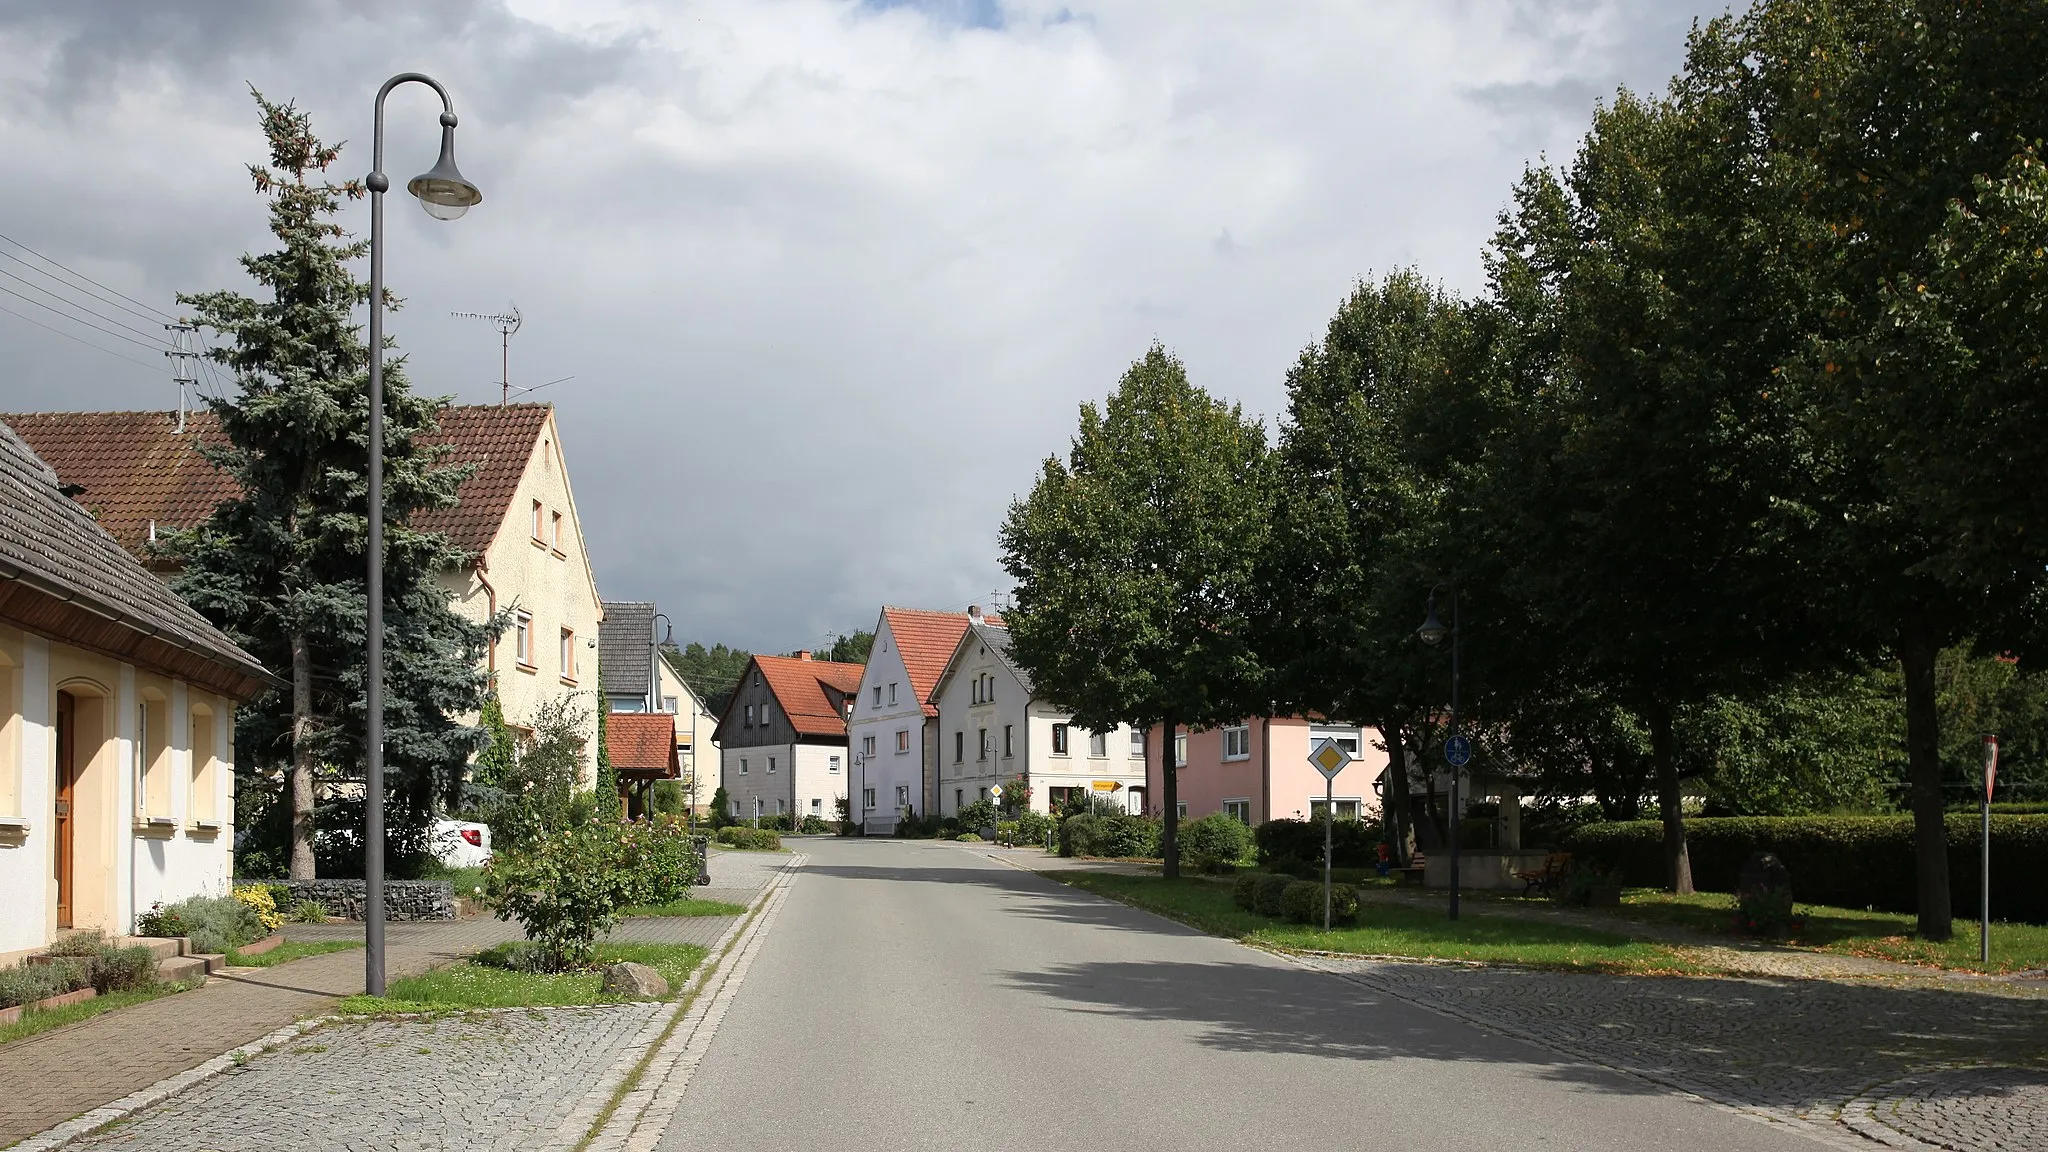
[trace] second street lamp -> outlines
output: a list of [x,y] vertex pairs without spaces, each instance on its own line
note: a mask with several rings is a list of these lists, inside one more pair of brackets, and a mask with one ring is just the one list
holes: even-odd
[[[1458,730],[1459,692],[1460,687],[1458,590],[1455,584],[1438,583],[1429,593],[1425,621],[1417,630],[1417,636],[1425,644],[1435,648],[1448,635],[1451,641],[1451,698],[1449,718],[1449,734],[1445,742],[1446,756],[1451,766],[1449,790],[1448,842],[1450,865],[1449,919],[1459,919],[1460,889],[1459,829],[1460,821],[1460,778],[1469,756],[1469,745]],[[1450,594],[1452,622],[1447,630],[1436,613],[1435,599],[1437,591],[1447,589]]]
[[364,854],[365,904],[365,991],[379,997],[385,992],[383,718],[383,330],[383,196],[390,186],[383,168],[384,105],[391,90],[411,81],[430,86],[443,101],[441,153],[433,169],[408,181],[407,189],[435,219],[455,219],[482,199],[480,191],[460,174],[454,161],[453,142],[457,120],[447,91],[437,82],[421,73],[401,73],[386,81],[376,94],[373,113],[373,168],[365,181],[371,209],[370,281],[368,315],[369,375],[369,437],[367,475],[367,525],[366,746]]

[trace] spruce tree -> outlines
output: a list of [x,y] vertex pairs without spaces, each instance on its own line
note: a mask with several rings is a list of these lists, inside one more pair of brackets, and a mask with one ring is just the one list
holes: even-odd
[[[241,258],[262,299],[227,290],[180,296],[198,322],[223,337],[211,356],[233,374],[235,395],[210,402],[226,443],[204,449],[210,460],[237,480],[241,494],[220,504],[207,521],[168,540],[165,550],[183,564],[174,588],[273,669],[288,670],[291,688],[274,690],[239,711],[237,741],[241,794],[255,797],[282,773],[290,818],[290,875],[309,879],[313,874],[316,782],[362,778],[365,756],[366,489],[368,352],[356,317],[369,289],[350,269],[369,247],[336,222],[343,202],[363,196],[360,182],[333,183],[326,175],[340,151],[314,136],[306,113],[253,92],[268,147],[268,163],[249,166],[256,192],[266,198],[278,250]],[[417,510],[452,505],[464,470],[446,465],[447,447],[424,445],[446,400],[413,395],[400,360],[388,359],[385,374],[385,634],[387,828],[393,871],[424,858],[427,831],[442,799],[454,796],[481,732],[452,719],[482,706],[488,686],[477,664],[492,629],[456,615],[437,576],[468,559],[440,536],[411,530],[406,521]],[[360,845],[360,804],[342,804],[329,816]]]

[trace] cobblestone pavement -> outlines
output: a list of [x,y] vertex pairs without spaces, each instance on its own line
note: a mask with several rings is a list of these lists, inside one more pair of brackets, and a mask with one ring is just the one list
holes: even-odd
[[[292,1021],[325,1011],[337,997],[362,991],[363,957],[357,950],[312,957],[267,969],[239,969],[216,975],[202,988],[103,1015],[0,1047],[0,1149],[262,1037]],[[391,924],[387,928],[387,969],[393,979],[457,960],[483,947],[523,937],[519,925],[484,916],[459,921]],[[711,868],[720,885],[695,894],[747,905],[791,857],[785,853],[714,853]],[[612,934],[618,940],[712,945],[734,921],[729,917],[629,919]],[[361,924],[288,925],[288,939],[361,939]]]
[[1612,976],[1314,957],[1307,965],[1575,1057],[1622,1070],[1737,1108],[1846,1137],[1851,1131],[1901,1148],[2048,1149],[2048,1002],[1946,990],[1815,980],[1711,979]]
[[152,1152],[273,1152],[282,1148],[390,1150],[394,1152],[538,1148],[554,1143],[574,1119],[616,1057],[667,1004],[632,1004],[593,1008],[484,1014],[453,1018],[334,1023],[201,1084],[118,1126],[70,1145],[80,1149],[148,1149]]

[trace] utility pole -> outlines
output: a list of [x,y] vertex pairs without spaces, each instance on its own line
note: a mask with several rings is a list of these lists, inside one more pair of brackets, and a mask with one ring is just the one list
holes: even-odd
[[509,407],[509,339],[521,326],[522,318],[515,305],[510,305],[506,313],[492,314],[473,312],[452,312],[453,317],[485,320],[496,325],[501,334],[501,407]]
[[178,420],[176,432],[182,435],[187,431],[188,385],[196,390],[197,380],[195,368],[199,356],[192,343],[198,327],[187,319],[164,325],[165,330],[171,333],[172,347],[163,354],[173,359],[173,381],[178,389]]

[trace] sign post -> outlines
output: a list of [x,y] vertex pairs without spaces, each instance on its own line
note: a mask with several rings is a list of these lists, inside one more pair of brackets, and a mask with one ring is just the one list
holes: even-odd
[[1332,878],[1334,811],[1334,778],[1356,758],[1332,738],[1325,737],[1316,743],[1309,757],[1310,762],[1326,779],[1326,805],[1324,813],[1325,833],[1325,887],[1324,928],[1327,933],[1332,928]]
[[1984,792],[1981,811],[1980,846],[1981,864],[1980,887],[1980,963],[1989,964],[1990,879],[1990,808],[1997,770],[1999,739],[1994,733],[1982,737]]
[[1449,840],[1450,874],[1449,918],[1458,919],[1461,887],[1460,858],[1460,829],[1462,810],[1460,806],[1460,786],[1464,769],[1472,758],[1472,747],[1469,738],[1462,734],[1453,734],[1446,741],[1444,747],[1445,759],[1452,769],[1449,790]]

